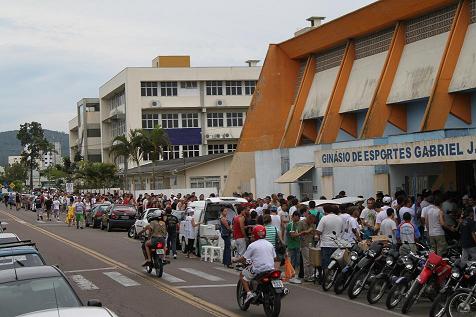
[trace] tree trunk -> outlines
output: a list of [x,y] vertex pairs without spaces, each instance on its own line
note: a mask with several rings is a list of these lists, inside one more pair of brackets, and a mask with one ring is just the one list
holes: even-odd
[[129,159],[125,158],[124,163],[124,191],[127,191],[129,186],[127,174],[128,172],[128,160]]
[[30,190],[33,191],[33,166],[34,165],[30,164]]

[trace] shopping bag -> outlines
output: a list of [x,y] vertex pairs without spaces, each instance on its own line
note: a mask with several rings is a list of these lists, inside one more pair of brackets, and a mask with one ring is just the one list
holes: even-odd
[[292,265],[289,257],[287,257],[286,256],[284,265],[285,271],[285,281],[286,281],[294,277],[295,273],[295,271]]

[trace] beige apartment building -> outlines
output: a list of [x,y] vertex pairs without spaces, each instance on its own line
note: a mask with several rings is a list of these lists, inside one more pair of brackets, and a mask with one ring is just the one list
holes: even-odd
[[[246,114],[262,67],[255,66],[258,61],[247,61],[248,66],[240,67],[190,67],[190,56],[159,56],[152,61],[152,67],[127,67],[101,86],[99,92],[102,162],[113,162],[113,158],[109,155],[109,150],[116,136],[126,134],[132,129],[151,129],[158,125],[165,129],[172,145],[164,152],[163,159],[169,160],[216,154],[231,153],[235,151],[246,118]],[[130,161],[129,168],[135,166]],[[145,157],[143,163],[149,163]],[[123,163],[117,162],[120,168]]]
[[77,102],[76,113],[77,111],[77,116],[69,121],[69,136],[70,156],[72,160],[77,152],[86,160],[97,162],[101,162],[101,138],[99,98],[84,98]]

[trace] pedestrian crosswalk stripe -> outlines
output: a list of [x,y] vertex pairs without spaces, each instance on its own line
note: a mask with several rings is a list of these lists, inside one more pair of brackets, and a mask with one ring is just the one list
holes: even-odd
[[162,280],[163,279],[171,283],[182,283],[186,281],[179,278],[164,272],[162,276]]
[[220,277],[203,272],[192,268],[179,268],[179,270],[183,271],[196,276],[203,278],[207,280],[216,282],[221,281],[225,280],[224,279]]
[[232,269],[230,269],[223,267],[214,267],[214,269],[225,272],[231,274],[236,275],[240,275],[240,272]]
[[126,287],[136,286],[140,285],[140,284],[133,280],[125,276],[118,272],[113,271],[111,272],[103,272],[103,274],[109,277],[120,284]]
[[96,285],[79,274],[75,275],[71,275],[70,277],[78,286],[81,290],[95,290],[99,289]]

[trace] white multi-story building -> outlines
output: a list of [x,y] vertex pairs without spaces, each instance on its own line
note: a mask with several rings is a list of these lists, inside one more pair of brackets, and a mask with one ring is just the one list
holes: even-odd
[[99,88],[102,162],[112,162],[109,150],[115,137],[127,133],[132,129],[151,129],[158,125],[165,129],[172,145],[164,152],[163,160],[183,158],[212,154],[233,152],[236,148],[260,71],[261,67],[256,66],[258,61],[248,61],[248,67],[190,67],[190,56],[161,56],[154,59],[151,67],[127,67]]
[[59,142],[51,142],[54,146],[54,151],[49,152],[45,152],[41,154],[40,164],[40,170],[42,170],[54,165],[62,163],[61,147],[61,143]]
[[101,162],[101,139],[99,98],[83,98],[77,102],[77,116],[69,121],[69,136],[70,156],[73,160],[75,156],[78,152],[85,160],[96,162]]
[[23,157],[20,156],[8,156],[8,165],[12,165],[16,163],[20,163],[21,162],[21,158]]

